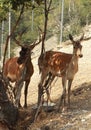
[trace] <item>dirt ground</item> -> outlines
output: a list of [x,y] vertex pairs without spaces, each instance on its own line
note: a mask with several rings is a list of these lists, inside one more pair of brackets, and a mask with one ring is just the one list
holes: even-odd
[[[91,130],[91,40],[86,41],[82,42],[83,48],[82,50],[83,54],[83,58],[79,59],[79,70],[75,77],[72,85],[71,102],[71,109],[65,112],[61,112],[57,113],[56,111],[48,112],[43,112],[39,117],[36,122],[32,123],[33,117],[34,117],[33,112],[34,112],[33,107],[37,102],[37,91],[38,85],[40,78],[39,71],[38,73],[37,58],[33,60],[34,70],[35,70],[34,74],[32,77],[31,82],[29,86],[28,99],[28,108],[26,109],[20,109],[20,118],[16,127],[16,130]],[[62,90],[61,79],[62,78],[57,78],[56,81],[53,82],[52,87],[51,96],[52,100],[56,103],[56,107],[57,105],[59,100],[58,100],[61,95]],[[72,52],[72,45],[68,45],[59,50],[62,51],[64,51],[70,53]],[[23,89],[22,91],[22,95],[21,102],[23,106]]]

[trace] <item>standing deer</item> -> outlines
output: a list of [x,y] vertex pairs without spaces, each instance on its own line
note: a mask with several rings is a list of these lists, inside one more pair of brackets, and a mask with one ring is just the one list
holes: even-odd
[[24,94],[25,96],[24,107],[27,107],[27,102],[28,86],[29,84],[32,76],[34,72],[33,64],[32,63],[31,59],[31,55],[33,48],[41,42],[41,37],[38,42],[33,42],[35,43],[29,46],[25,45],[21,45],[20,42],[15,39],[17,44],[20,46],[21,46],[21,51],[19,53],[19,57],[15,57],[8,59],[4,65],[4,67],[3,74],[6,79],[8,79],[8,81],[15,82],[15,90],[14,88],[15,92],[14,90],[15,96],[15,100],[16,106],[19,106],[20,99],[22,86],[23,86],[23,82],[25,81],[25,89]]
[[[83,55],[82,54],[82,47],[81,42],[83,39],[84,35],[82,35],[82,37],[78,40],[75,41],[72,36],[73,35],[69,34],[69,38],[72,42],[73,46],[73,54],[68,54],[63,52],[49,51],[45,52],[42,56],[42,57],[41,59],[41,54],[38,60],[38,64],[41,75],[41,79],[39,84],[38,87],[38,105],[40,104],[42,95],[43,95],[43,91],[46,83],[45,82],[46,79],[49,74],[51,73],[51,75],[53,78],[53,80],[55,76],[62,77],[62,82],[63,90],[62,95],[61,95],[59,104],[58,109],[59,110],[61,105],[62,105],[63,101],[64,103],[64,107],[66,102],[65,99],[66,101],[66,84],[68,79],[68,88],[67,86],[68,94],[68,105],[70,108],[70,94],[72,82],[76,73],[78,72],[78,63],[79,57],[80,59]],[[48,83],[47,84],[48,86]]]

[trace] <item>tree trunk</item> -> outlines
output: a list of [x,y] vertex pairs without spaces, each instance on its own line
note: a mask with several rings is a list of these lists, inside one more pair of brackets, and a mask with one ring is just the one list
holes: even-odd
[[8,98],[6,91],[7,87],[4,81],[0,78],[0,130],[8,130],[9,129],[10,130],[15,124],[18,118],[18,109],[13,105],[15,104],[12,104]]

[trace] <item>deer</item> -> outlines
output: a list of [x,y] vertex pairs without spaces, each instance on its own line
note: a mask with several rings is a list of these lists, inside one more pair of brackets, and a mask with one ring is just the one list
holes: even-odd
[[[83,41],[84,35],[84,33],[78,40],[74,40],[73,36],[70,33],[69,35],[69,39],[71,40],[73,47],[73,53],[71,54],[66,53],[62,52],[54,51],[47,51],[41,56],[40,54],[38,61],[39,70],[41,75],[39,84],[38,85],[38,107],[42,99],[40,98],[42,98],[44,93],[44,89],[46,89],[48,97],[50,98],[50,93],[48,91],[48,83],[51,76],[51,84],[52,82],[56,76],[62,78],[62,82],[63,90],[60,98],[59,103],[57,110],[58,112],[63,104],[65,108],[66,104],[66,88],[68,92],[68,108],[70,108],[70,96],[72,83],[76,73],[78,72],[78,64],[79,58],[82,58],[83,56],[82,51],[82,47],[81,42]],[[68,86],[66,86],[67,82],[68,80]],[[49,77],[47,80],[48,75]],[[46,87],[47,85],[47,89]]]
[[24,82],[25,81],[24,99],[24,106],[26,109],[27,105],[27,101],[28,87],[32,76],[34,72],[34,68],[33,66],[31,57],[32,51],[36,45],[37,46],[41,41],[41,36],[38,41],[36,41],[32,44],[28,45],[24,45],[20,44],[20,42],[19,41],[15,39],[16,43],[21,47],[21,49],[19,53],[19,57],[13,57],[7,60],[5,64],[4,63],[3,76],[4,78],[13,83],[14,81],[15,85],[14,89],[13,92],[14,90],[15,99],[15,103],[17,107],[19,107],[21,94],[21,90]]

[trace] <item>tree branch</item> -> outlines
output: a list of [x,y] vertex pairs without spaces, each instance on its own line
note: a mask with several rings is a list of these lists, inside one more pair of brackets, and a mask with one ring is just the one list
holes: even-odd
[[3,63],[2,72],[3,72],[5,60],[6,53],[7,51],[8,43],[10,38],[14,32],[19,22],[24,11],[24,4],[23,4],[21,9],[20,14],[17,20],[15,25],[12,29],[10,35],[7,36],[5,47],[4,54]]

